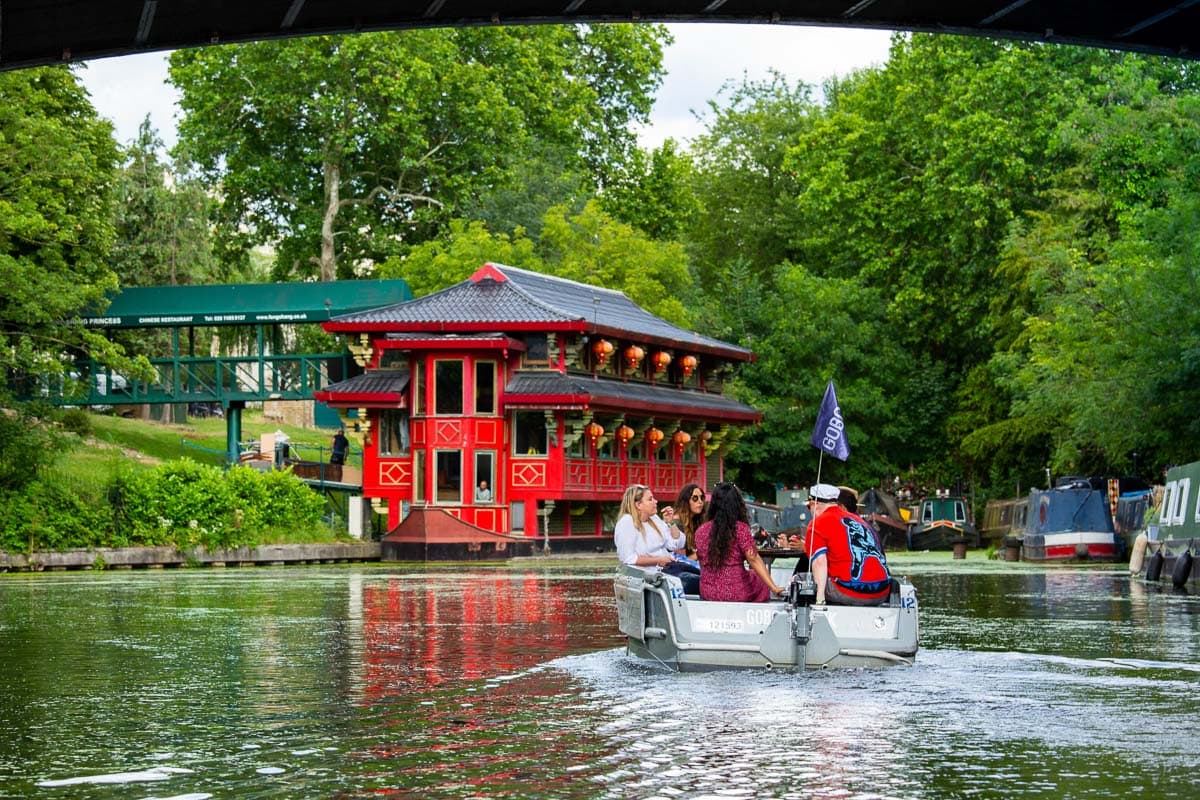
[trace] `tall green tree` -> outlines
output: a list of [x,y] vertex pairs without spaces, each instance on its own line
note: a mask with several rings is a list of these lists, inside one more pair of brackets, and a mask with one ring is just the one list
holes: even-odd
[[106,261],[113,236],[111,216],[111,184],[118,155],[110,123],[98,117],[76,76],[65,66],[0,72],[0,241],[0,272],[4,277],[4,291],[0,293],[0,382],[6,382],[12,369],[37,374],[60,367],[62,357],[81,352],[106,357],[117,353],[102,337],[69,322],[78,313],[99,308],[106,291],[116,287],[116,277]]
[[548,149],[570,158],[566,168],[602,183],[609,163],[620,163],[633,146],[629,123],[646,119],[660,75],[665,30],[658,26],[537,26],[518,28],[462,28],[292,39],[227,47],[179,51],[171,55],[170,78],[181,91],[180,152],[220,189],[222,230],[228,257],[241,255],[250,244],[269,243],[278,247],[277,275],[315,275],[327,281],[384,260],[434,236],[447,221],[515,180],[526,157]]
[[123,163],[117,174],[114,194],[115,238],[111,262],[123,286],[184,285],[206,282],[219,277],[213,252],[210,217],[213,203],[198,182],[179,177],[163,159],[163,143],[147,118],[141,123],[136,137],[125,150]]
[[794,255],[789,242],[793,234],[790,218],[797,186],[785,162],[789,151],[810,128],[819,108],[812,98],[813,87],[801,83],[793,84],[777,72],[766,80],[727,84],[710,104],[710,116],[704,132],[692,143],[691,154],[694,165],[692,184],[696,212],[688,217],[685,239],[697,281],[703,285],[718,285],[718,277],[736,263],[748,265],[768,289],[775,269]]

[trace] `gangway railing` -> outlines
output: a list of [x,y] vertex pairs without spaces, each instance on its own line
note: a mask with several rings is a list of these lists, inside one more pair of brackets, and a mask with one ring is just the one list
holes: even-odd
[[155,404],[219,402],[226,406],[230,401],[311,400],[314,393],[331,383],[329,365],[338,362],[341,375],[346,375],[350,360],[346,352],[312,354],[203,357],[181,357],[150,359],[154,377],[148,380],[133,379],[101,368],[92,361],[85,374],[68,376],[44,376],[26,393],[59,405],[80,405]]

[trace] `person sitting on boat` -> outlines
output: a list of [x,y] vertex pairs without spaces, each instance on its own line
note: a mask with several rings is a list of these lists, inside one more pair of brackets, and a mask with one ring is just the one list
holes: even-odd
[[686,543],[682,551],[683,555],[692,560],[696,560],[696,553],[694,537],[696,529],[703,523],[706,506],[705,499],[705,490],[696,483],[688,483],[680,491],[674,505],[674,510],[680,529],[685,533]]
[[686,546],[686,538],[675,519],[675,510],[670,506],[665,507],[660,518],[654,493],[647,486],[636,484],[627,488],[622,499],[619,518],[614,530],[614,537],[618,558],[622,564],[638,567],[650,572],[662,571],[679,577],[687,594],[697,594],[699,587],[699,577],[688,565],[678,560],[674,552]]
[[879,551],[883,553],[884,549],[881,537],[873,524],[858,514],[859,505],[857,492],[853,489],[845,486],[839,486],[838,505],[867,527],[874,537]]
[[839,489],[829,484],[816,484],[808,490],[814,518],[807,537],[811,570],[816,587],[816,603],[864,606],[878,605],[887,600],[891,587],[891,578],[884,555],[873,532],[858,516],[847,511],[838,504]]
[[[785,590],[775,584],[753,541],[747,508],[740,492],[734,484],[723,482],[714,487],[707,515],[708,519],[696,530],[695,541],[701,569],[699,594],[703,600],[742,602],[766,602],[773,595],[782,595]],[[742,562],[749,563],[750,570],[745,569]]]

